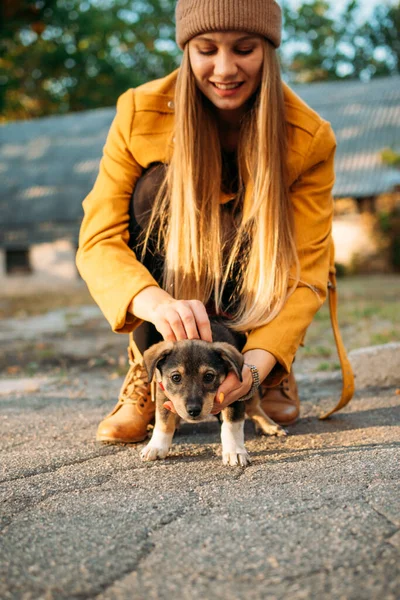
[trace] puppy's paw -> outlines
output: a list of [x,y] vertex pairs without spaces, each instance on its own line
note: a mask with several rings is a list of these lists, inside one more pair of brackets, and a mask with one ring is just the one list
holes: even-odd
[[283,437],[288,435],[288,432],[281,426],[276,423],[272,424],[266,421],[262,421],[261,424],[259,421],[256,425],[256,433],[260,435],[267,435],[279,437]]
[[221,430],[222,452],[223,464],[230,466],[240,466],[245,467],[251,462],[244,443],[244,421],[232,422],[223,420]]
[[237,466],[246,467],[251,463],[249,455],[245,449],[241,449],[234,452],[223,452],[222,459],[223,457],[223,464],[229,466]]
[[274,433],[272,434],[278,437],[283,437],[288,435],[288,433],[286,429],[279,425],[276,425],[276,426]]
[[173,435],[173,432],[172,434],[161,431],[156,427],[153,432],[152,437],[150,441],[143,449],[140,454],[142,461],[154,461],[158,459],[165,459],[170,449]]
[[140,456],[143,461],[154,461],[158,459],[165,459],[169,451],[169,446],[160,448],[151,444],[151,442],[141,451]]

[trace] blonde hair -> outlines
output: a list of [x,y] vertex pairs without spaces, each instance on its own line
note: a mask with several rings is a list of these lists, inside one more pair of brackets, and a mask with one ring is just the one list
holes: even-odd
[[[151,238],[157,230],[157,250],[165,256],[164,269],[164,289],[178,299],[197,299],[206,304],[212,297],[215,312],[219,314],[227,308],[222,306],[223,287],[232,277],[236,277],[235,297],[230,312],[232,319],[231,326],[240,331],[246,331],[270,322],[279,312],[299,281],[299,263],[295,246],[292,208],[289,196],[286,162],[287,156],[287,140],[283,93],[279,64],[274,48],[265,40],[261,83],[253,104],[242,122],[238,150],[239,188],[233,207],[237,224],[231,223],[230,236],[225,234],[220,205],[222,161],[217,122],[211,104],[198,89],[190,64],[187,44],[176,84],[175,105],[174,149],[163,183],[155,200],[145,237],[143,255]],[[245,194],[244,180],[251,193]],[[294,281],[289,288],[289,278]]]

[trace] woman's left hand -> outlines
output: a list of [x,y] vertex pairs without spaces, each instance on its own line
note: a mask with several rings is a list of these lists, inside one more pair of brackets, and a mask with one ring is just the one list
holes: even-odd
[[262,382],[267,376],[275,365],[277,361],[275,357],[269,352],[261,349],[253,349],[244,353],[245,363],[242,370],[243,381],[241,383],[233,372],[229,372],[226,378],[222,383],[217,392],[212,411],[212,414],[217,414],[232,403],[246,395],[251,389],[253,382],[253,375],[248,365],[255,365],[259,372],[260,381]]
[[216,396],[211,414],[215,415],[234,402],[246,395],[251,389],[253,382],[253,377],[250,368],[246,365],[244,365],[242,371],[243,382],[240,381],[234,372],[230,371],[218,390]]

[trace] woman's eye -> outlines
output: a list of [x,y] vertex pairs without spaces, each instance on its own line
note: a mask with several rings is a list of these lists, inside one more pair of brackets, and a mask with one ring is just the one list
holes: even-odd
[[253,51],[252,47],[251,49],[236,49],[236,53],[240,55],[247,55],[252,53]]
[[199,50],[200,55],[209,56],[215,53],[217,51],[213,49],[211,50]]
[[209,383],[213,382],[215,378],[215,374],[211,372],[208,372],[204,374],[203,379],[205,383]]
[[182,376],[178,373],[174,373],[176,374],[171,375],[171,380],[175,383],[180,383],[182,379]]

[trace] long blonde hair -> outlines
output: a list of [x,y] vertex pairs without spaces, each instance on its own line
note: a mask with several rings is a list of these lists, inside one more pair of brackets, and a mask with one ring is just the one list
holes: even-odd
[[[299,263],[295,246],[293,216],[288,187],[287,166],[287,140],[283,92],[279,65],[275,50],[269,42],[265,41],[261,83],[253,103],[242,122],[238,150],[239,188],[234,207],[238,216],[230,236],[224,235],[220,204],[222,168],[221,147],[216,118],[211,104],[197,88],[186,45],[176,85],[175,107],[174,149],[163,183],[155,200],[145,236],[143,254],[155,230],[158,251],[164,255],[164,288],[177,299],[198,299],[206,303],[212,298],[216,314],[222,313],[222,298],[225,285],[232,277],[236,277],[235,300],[230,311],[232,318],[231,326],[240,331],[246,331],[270,322],[279,312],[299,281]],[[251,191],[245,196],[245,180]]]

